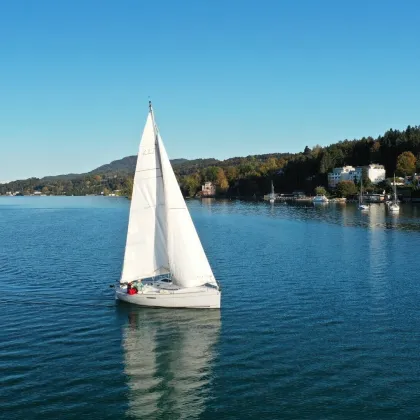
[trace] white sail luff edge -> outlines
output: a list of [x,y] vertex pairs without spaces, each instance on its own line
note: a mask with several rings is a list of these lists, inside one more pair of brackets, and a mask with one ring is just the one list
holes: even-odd
[[157,158],[156,147],[156,138],[152,114],[150,109],[140,142],[133,185],[133,191],[131,203],[123,267],[120,283],[122,283],[167,273],[169,267],[166,248],[166,217],[163,199],[163,180],[160,162]]

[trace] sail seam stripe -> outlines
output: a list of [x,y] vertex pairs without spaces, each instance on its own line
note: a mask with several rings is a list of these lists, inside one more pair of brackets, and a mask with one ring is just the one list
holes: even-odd
[[157,169],[160,170],[162,169],[159,167],[156,167],[148,169],[137,170],[134,172],[138,173],[142,172],[153,171]]

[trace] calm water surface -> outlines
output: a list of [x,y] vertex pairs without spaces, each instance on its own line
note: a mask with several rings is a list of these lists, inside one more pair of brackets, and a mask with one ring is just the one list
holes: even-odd
[[418,260],[420,245],[420,207],[403,206],[399,216],[388,215],[384,205],[373,205],[369,214],[360,214],[354,205],[330,205],[318,207],[302,207],[239,202],[191,201],[189,207],[212,266],[223,287],[222,311],[210,311],[145,309],[115,302],[110,284],[119,279],[127,227],[129,202],[123,199],[98,197],[0,197],[0,284],[3,292],[0,298],[0,417],[6,419],[122,419],[223,419],[301,419],[420,418],[420,266]]

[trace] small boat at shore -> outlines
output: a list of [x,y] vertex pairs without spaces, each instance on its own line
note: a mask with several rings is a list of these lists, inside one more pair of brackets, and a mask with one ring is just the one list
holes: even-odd
[[275,195],[273,181],[271,181],[271,192],[269,201],[272,205],[275,201]]
[[317,194],[313,199],[313,203],[328,203],[329,201],[329,199],[324,195]]
[[388,208],[391,213],[399,213],[400,209],[400,206],[398,205],[398,201],[397,197],[396,188],[395,174],[394,173],[393,197],[393,199],[391,203],[389,204]]
[[362,179],[359,181],[361,182],[360,189],[359,200],[359,204],[358,209],[362,211],[368,211],[369,209],[369,205],[364,204],[363,201],[363,186]]

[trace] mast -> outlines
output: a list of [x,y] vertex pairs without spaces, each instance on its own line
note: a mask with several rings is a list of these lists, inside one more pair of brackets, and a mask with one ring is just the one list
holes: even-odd
[[169,268],[167,248],[167,219],[165,209],[164,187],[162,173],[161,152],[158,142],[158,134],[153,115],[153,110],[149,102],[149,110],[139,146],[133,185],[133,193],[130,205],[130,211],[122,273],[120,281],[122,283],[169,273]]
[[394,204],[397,204],[397,198],[396,191],[396,187],[395,172],[394,175]]
[[153,124],[153,129],[155,137],[155,143],[156,147],[158,145],[157,136],[158,132],[157,127],[155,121],[152,105],[152,103],[149,99],[149,112],[151,116]]

